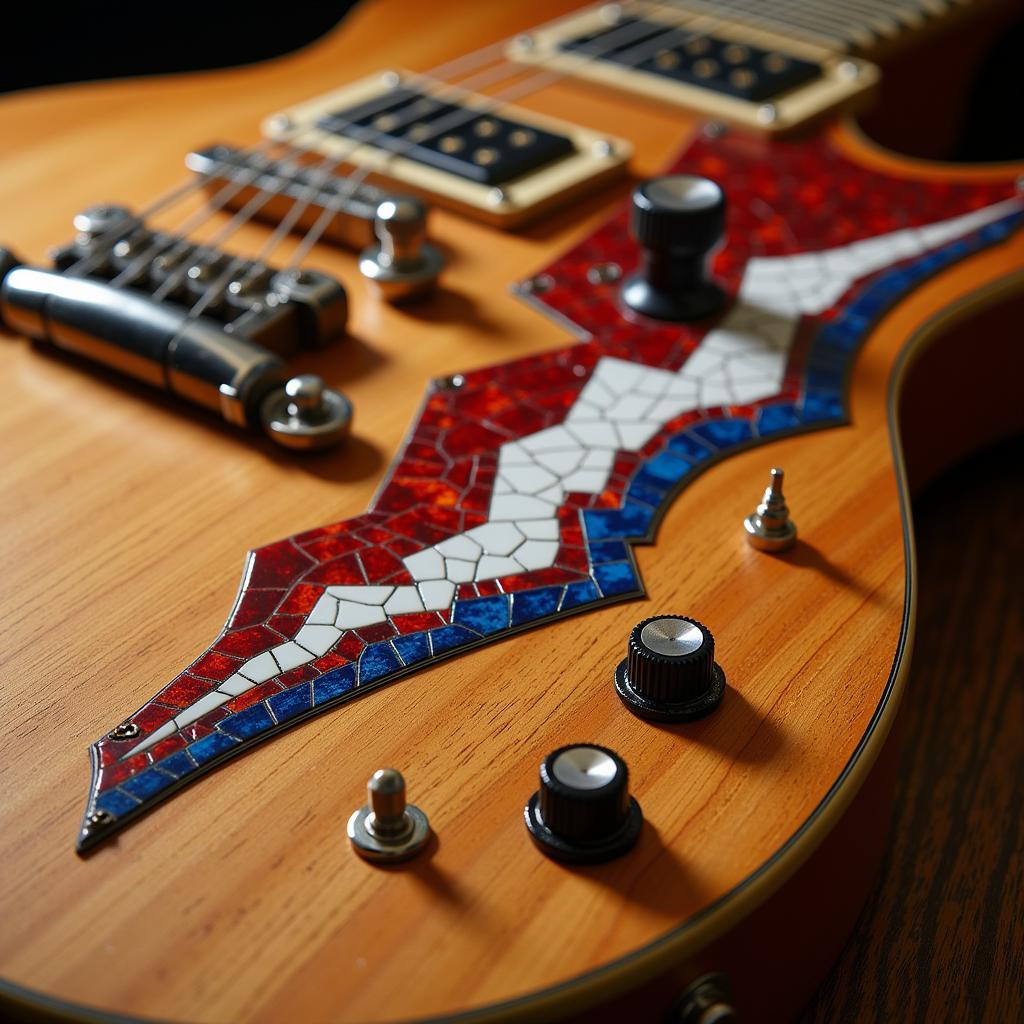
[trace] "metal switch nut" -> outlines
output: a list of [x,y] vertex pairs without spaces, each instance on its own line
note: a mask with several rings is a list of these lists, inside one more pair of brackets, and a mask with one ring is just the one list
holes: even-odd
[[376,771],[367,783],[368,803],[350,816],[347,828],[348,836],[355,852],[366,859],[377,862],[394,863],[414,857],[428,843],[431,832],[427,816],[417,807],[407,804],[404,778],[397,770],[388,768]]

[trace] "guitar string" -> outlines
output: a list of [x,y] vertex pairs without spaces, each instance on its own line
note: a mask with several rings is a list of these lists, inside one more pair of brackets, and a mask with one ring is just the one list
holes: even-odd
[[[169,260],[186,253],[193,244],[185,237],[178,240],[158,241],[141,254],[110,282],[116,287],[128,283],[160,254],[161,247],[171,251],[162,253]],[[206,246],[219,244],[254,217],[257,212],[273,198],[281,194],[279,189],[264,187],[258,191],[228,225],[207,241]],[[503,53],[509,40],[503,40],[463,57],[447,62],[431,72],[409,76],[429,81],[427,75],[434,75],[441,71],[451,75],[454,69],[462,74],[487,61],[495,51]],[[226,194],[220,194],[205,211],[201,211],[187,222],[187,228],[179,228],[177,234],[185,234],[194,230],[221,209],[245,187],[258,179],[264,170],[257,167],[238,187],[226,186]],[[326,156],[310,169],[317,173],[328,174],[371,138],[353,141],[350,149],[334,157]],[[154,299],[163,299],[184,282],[192,267],[184,266],[172,272],[154,294]],[[496,69],[476,75],[479,81],[473,82],[472,78],[457,85],[441,82],[436,83],[443,90],[454,92],[468,89],[471,81],[476,88],[495,83],[486,81]],[[230,283],[230,275],[249,260],[239,257],[233,260],[222,276],[225,280],[217,279],[208,288],[222,290]],[[498,67],[506,66],[512,70],[499,76],[497,81],[526,73],[533,69],[504,59]],[[214,262],[221,255],[212,249],[201,257],[197,265],[201,268]],[[369,113],[377,113],[393,103],[393,99],[386,94],[373,101],[379,105]],[[253,264],[247,277],[240,283],[240,288],[265,268]],[[338,209],[355,189],[341,192],[336,205]],[[204,291],[199,299],[205,309],[212,300]],[[302,135],[320,131],[314,126],[301,129]],[[304,192],[313,199],[317,196],[314,188]],[[304,155],[305,151],[297,148],[296,155]],[[342,128],[351,126],[351,122],[342,122]]]
[[[412,140],[400,140],[400,145],[390,155],[400,155],[414,145],[421,144],[481,115],[498,109],[512,98],[528,95],[575,72],[569,71],[548,71],[533,75],[492,97],[483,97],[484,103],[469,109],[460,109],[432,123],[429,135]],[[372,171],[373,167],[366,167],[340,180],[347,186],[326,203],[318,219],[307,232],[284,272],[294,272],[337,214],[346,200]],[[666,38],[675,34],[691,19],[687,16],[680,21],[657,32],[640,45],[620,55],[620,62],[635,67],[664,45]],[[190,315],[199,315],[231,285],[234,272],[248,260],[238,257],[212,283],[190,310]],[[605,42],[617,38],[616,44],[582,58],[586,62],[599,59],[622,48],[624,35],[627,42],[650,32],[650,25],[630,23],[603,37]],[[358,140],[338,156],[325,162],[330,167],[336,166],[361,147],[419,120],[423,115],[414,115]],[[241,289],[266,268],[261,262],[271,249],[270,242],[277,244],[286,236],[280,225],[238,284]],[[441,86],[445,92],[460,92],[461,98],[468,93],[467,83],[434,83],[428,73],[412,73],[408,78]],[[312,204],[310,200],[295,198],[290,216],[294,222]],[[513,78],[532,69],[506,61],[512,69],[504,78]],[[433,94],[426,92],[422,98],[437,99],[436,88]],[[632,64],[627,63],[630,55],[639,58]],[[309,189],[305,193],[316,197],[315,190]],[[560,55],[556,55],[541,63],[548,63]],[[643,8],[662,6],[650,3]],[[265,201],[280,192],[272,192]]]
[[[476,88],[522,74],[533,68],[504,60],[495,68],[476,76],[480,81],[465,81],[456,86],[434,80],[434,76],[443,71],[450,75],[461,68],[467,70],[486,62],[493,53],[504,53],[508,41],[504,40],[439,66],[434,71],[411,76],[414,80],[429,81],[435,88],[432,94],[424,90],[427,99],[437,99],[438,85],[445,91],[466,93],[471,86]],[[211,201],[210,207],[193,215],[178,231],[182,233],[190,232],[228,203],[244,188],[258,179],[266,168],[259,167],[227,184]],[[337,196],[308,234],[306,242],[286,269],[291,270],[302,260],[344,202],[366,176],[368,169],[361,174],[351,175],[348,187]],[[186,238],[175,243],[159,241],[147,249],[120,272],[112,283],[117,287],[129,281],[164,248],[171,250],[164,253],[169,262],[192,246]],[[206,242],[206,246],[217,245],[251,219],[263,205],[276,195],[281,195],[280,190],[263,188],[253,196],[215,236]],[[615,44],[602,51],[587,54],[584,60],[596,60],[622,48],[623,41],[646,34],[650,28],[646,24],[629,23],[603,36],[604,43],[615,40]],[[219,278],[204,291],[191,312],[196,316],[211,303],[229,283],[238,267],[248,261],[237,257]],[[434,136],[501,106],[498,101],[508,98],[501,93],[482,108],[454,112],[460,117],[438,120],[435,124]],[[651,46],[661,46],[665,38],[678,31],[691,18],[687,17],[644,41],[643,46],[620,55],[620,62],[625,63],[636,50],[640,64],[648,56]],[[565,73],[546,72],[529,78],[507,94],[525,95],[563,77]],[[281,224],[251,267],[242,283],[261,271],[263,258],[276,247],[288,232],[280,230]],[[171,273],[153,296],[161,300],[182,283],[192,268],[185,267]],[[386,133],[381,131],[357,142],[351,149],[334,158],[323,161],[317,171],[327,173],[359,147]],[[310,198],[295,198],[289,217],[288,230],[311,203]],[[188,190],[187,186],[167,198],[162,205],[166,205]],[[494,71],[500,69],[507,64],[512,70],[494,79]],[[207,265],[217,258],[217,253],[211,253],[200,262]],[[298,156],[304,152],[301,147],[290,145],[289,150]],[[299,131],[292,138],[302,138],[314,128]],[[304,190],[306,196],[317,196],[314,188]],[[386,95],[382,99],[385,105],[376,109],[384,109],[389,100]],[[257,148],[255,152],[266,151],[266,143]],[[71,270],[81,272],[83,266],[77,265]],[[208,175],[199,179],[198,184],[203,185]],[[664,5],[651,4],[644,7],[658,7]],[[428,141],[421,138],[411,143]]]
[[[531,94],[553,82],[576,75],[579,68],[578,62],[564,71],[548,71],[537,77],[545,80],[538,84],[536,79],[529,79],[495,96],[485,98],[491,102],[474,109],[460,110],[431,124],[435,131],[423,138],[399,140],[399,146],[387,150],[388,159],[408,153],[412,148],[470,121],[485,113],[493,112],[509,102]],[[635,68],[664,47],[667,40],[686,28],[693,19],[688,13],[682,19],[645,39],[632,48],[616,55],[616,64],[621,67]],[[332,219],[331,211],[325,209],[295,252],[286,269],[292,272],[308,254]],[[369,163],[349,174],[344,180],[354,189],[377,169]],[[577,58],[580,63],[589,64],[605,58],[621,49],[621,41],[605,49]],[[641,22],[624,25],[628,29],[636,29],[634,36],[641,37],[650,31],[650,23]],[[638,12],[641,17],[652,9],[669,10],[664,3],[641,3]],[[710,37],[711,29],[707,32],[689,34],[685,40],[687,44]],[[609,42],[617,33],[613,33],[603,36],[602,42]],[[563,54],[557,53],[548,60],[553,61]],[[389,130],[404,126],[401,122]],[[530,86],[523,91],[518,91],[524,86]]]
[[[264,169],[257,165],[255,169],[241,168],[242,180],[231,178],[232,165],[229,159],[216,162],[210,171],[200,173],[167,192],[137,214],[126,213],[105,232],[92,241],[95,251],[85,255],[65,270],[66,274],[86,274],[95,269],[108,254],[104,247],[118,241],[126,228],[137,221],[141,223],[159,212],[200,189],[220,171],[227,172],[228,181],[203,207],[210,217],[221,210],[244,188],[260,177]],[[434,74],[457,74],[464,73],[459,67],[473,60],[470,68],[489,59],[491,53],[499,51],[505,46],[504,40],[448,61],[433,69]],[[240,155],[250,158],[259,156],[277,146],[286,144],[289,139],[269,138],[246,150],[241,150]],[[147,258],[158,254],[159,245],[144,254]],[[190,231],[201,225],[205,219],[196,223],[186,222]],[[295,154],[302,155],[305,151],[300,147],[293,147]],[[131,268],[133,277],[145,264]],[[186,230],[182,225],[176,229],[179,234]],[[283,155],[277,157],[272,163],[284,160]]]

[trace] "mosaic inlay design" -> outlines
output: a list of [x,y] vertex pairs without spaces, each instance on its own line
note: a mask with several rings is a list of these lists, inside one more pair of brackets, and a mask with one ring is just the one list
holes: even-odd
[[586,272],[597,264],[616,262],[628,273],[635,260],[624,210],[545,271],[549,288],[533,298],[590,336],[552,352],[465,374],[460,387],[432,385],[419,419],[369,510],[362,516],[301,533],[250,553],[236,604],[222,633],[203,655],[92,748],[93,776],[79,848],[87,849],[188,781],[283,727],[449,655],[556,616],[643,594],[630,545],[653,539],[657,519],[672,495],[710,460],[765,437],[844,422],[844,383],[857,349],[878,316],[919,282],[978,249],[1004,240],[1024,218],[1012,181],[959,185],[898,179],[863,170],[824,141],[762,143],[734,136],[694,144],[675,168],[706,175],[723,184],[729,203],[726,244],[714,260],[714,271],[733,299],[722,316],[698,327],[667,324],[624,315],[617,302],[617,283],[589,283]]

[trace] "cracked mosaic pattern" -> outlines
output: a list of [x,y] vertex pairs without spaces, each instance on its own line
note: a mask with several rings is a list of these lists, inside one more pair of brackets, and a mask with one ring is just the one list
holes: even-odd
[[101,818],[81,833],[78,846],[86,849],[205,769],[292,722],[457,651],[570,611],[643,593],[629,546],[652,537],[658,516],[673,493],[708,460],[765,436],[843,421],[843,383],[857,348],[877,316],[920,281],[983,246],[998,243],[1020,224],[1023,210],[1010,181],[958,186],[888,178],[857,168],[823,141],[765,144],[733,136],[691,147],[675,168],[714,177],[730,199],[726,242],[713,267],[732,297],[724,313],[708,325],[671,325],[622,314],[615,283],[592,285],[585,275],[595,263],[615,262],[628,272],[635,258],[624,210],[545,271],[552,285],[538,300],[590,334],[589,341],[465,375],[462,388],[432,387],[419,420],[367,514],[293,536],[250,553],[237,601],[223,633],[207,651],[121,726],[93,746],[93,778],[87,812]]

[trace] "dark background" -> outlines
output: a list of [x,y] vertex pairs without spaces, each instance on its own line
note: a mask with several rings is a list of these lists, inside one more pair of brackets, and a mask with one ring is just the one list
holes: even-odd
[[[0,92],[77,81],[225,67],[270,59],[312,43],[336,25],[358,0],[266,6],[213,0],[194,5],[120,0],[54,5],[31,1],[5,13],[3,54],[0,60]],[[1024,157],[1024,80],[1018,64],[1024,52],[1024,16],[999,36],[975,77],[968,114],[950,158],[964,161],[1004,160]],[[345,80],[345,69],[339,66],[339,83]]]

